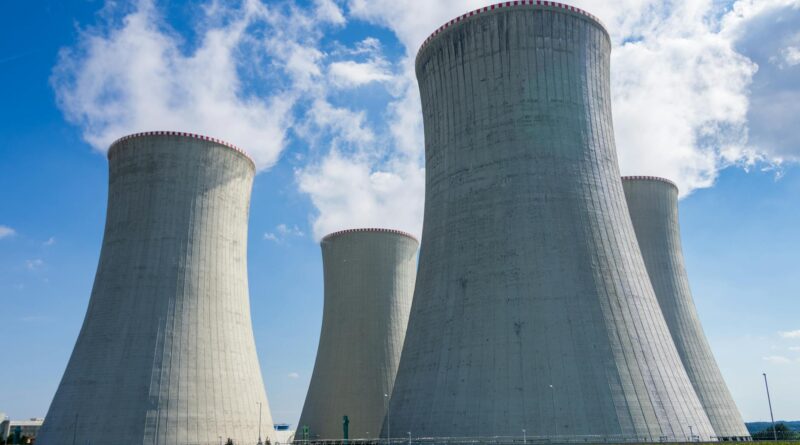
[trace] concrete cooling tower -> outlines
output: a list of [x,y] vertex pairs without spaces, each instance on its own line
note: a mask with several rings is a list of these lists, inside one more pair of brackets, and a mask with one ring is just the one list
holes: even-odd
[[623,186],[630,214],[647,270],[663,313],[685,368],[718,438],[722,440],[749,440],[750,436],[720,372],[704,333],[692,298],[682,252],[678,216],[678,188],[671,182],[662,178],[639,176],[623,177]]
[[324,271],[324,309],[321,333],[314,370],[296,436],[301,439],[303,427],[308,426],[309,439],[343,439],[343,417],[348,416],[350,438],[378,437],[391,393],[403,343],[413,294],[416,270],[417,239],[405,233],[386,229],[354,229],[328,234],[321,242]]
[[424,43],[415,60],[424,120],[426,163],[426,200],[418,276],[407,334],[385,427],[394,436],[434,437],[549,436],[556,440],[601,441],[681,441],[695,435],[707,441],[714,433],[677,353],[645,268],[625,201],[614,145],[609,80],[610,37],[596,17],[572,7],[549,2],[515,1],[484,8],[451,20]]
[[105,232],[95,281],[82,329],[37,441],[41,444],[210,445],[231,437],[236,443],[257,443],[259,432],[259,408],[263,408],[262,435],[273,429],[253,337],[249,305],[247,266],[247,232],[250,194],[254,175],[254,163],[241,151],[216,139],[176,132],[150,132],[125,137],[113,143],[109,151],[109,196]]

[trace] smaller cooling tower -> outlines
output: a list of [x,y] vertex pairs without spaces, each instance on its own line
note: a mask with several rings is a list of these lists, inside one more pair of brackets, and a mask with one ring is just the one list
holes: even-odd
[[247,268],[247,239],[250,196],[255,170],[252,160],[233,146],[212,138],[184,133],[159,131],[130,135],[114,142],[108,152],[109,170],[108,208],[103,242],[91,297],[80,334],[36,442],[45,445],[81,444],[148,445],[214,445],[230,437],[236,444],[254,444],[258,439],[260,423],[262,437],[272,436],[272,423],[255,346],[250,315]]
[[321,333],[314,370],[300,420],[297,434],[300,439],[304,427],[308,427],[310,439],[341,439],[343,435],[343,416],[348,416],[350,438],[378,437],[391,393],[404,340],[415,283],[418,242],[413,236],[399,231],[384,229],[352,229],[329,234],[321,242],[324,273],[324,309]]
[[662,178],[642,176],[622,177],[625,195],[636,235],[651,282],[682,361],[698,396],[708,416],[717,437],[721,440],[749,440],[750,436],[720,372],[703,331],[691,294],[681,246],[678,212],[678,189],[672,182]]

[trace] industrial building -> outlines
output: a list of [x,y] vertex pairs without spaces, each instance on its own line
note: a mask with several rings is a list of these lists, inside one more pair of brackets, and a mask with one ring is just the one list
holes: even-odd
[[37,445],[57,445],[67,443],[137,445],[212,445],[231,437],[236,443],[256,443],[260,433],[269,438],[274,432],[255,347],[250,316],[247,268],[247,233],[250,196],[255,169],[252,160],[233,146],[213,138],[177,132],[151,132],[131,135],[118,140],[109,148],[109,195],[105,230],[99,263],[83,326],[38,438]]
[[625,195],[632,222],[651,282],[682,361],[718,438],[725,441],[750,440],[750,436],[719,369],[702,328],[691,293],[682,250],[678,209],[678,187],[670,181],[662,178],[646,176],[630,176],[622,178]]
[[710,440],[715,434],[682,364],[648,276],[625,202],[613,137],[609,81],[610,37],[600,22],[588,12],[552,2],[521,1],[501,3],[462,15],[442,26],[424,43],[415,60],[424,120],[426,163],[426,200],[417,282],[404,346],[383,433],[396,437],[496,437],[596,442]]
[[32,418],[25,420],[12,420],[7,418],[4,413],[0,413],[0,441],[4,442],[14,443],[10,441],[25,438],[32,440],[36,439],[36,438],[44,420],[40,418]]
[[324,307],[320,339],[313,373],[296,435],[296,439],[329,440],[340,440],[344,438],[344,422],[345,415],[349,438],[378,438],[391,393],[403,343],[414,289],[418,241],[407,233],[389,229],[367,228],[346,230],[329,234],[321,240],[324,276]]

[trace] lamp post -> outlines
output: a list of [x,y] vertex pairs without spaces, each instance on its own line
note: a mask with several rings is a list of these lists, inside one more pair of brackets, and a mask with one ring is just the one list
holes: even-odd
[[523,444],[526,444],[526,429],[522,429],[523,435]]
[[261,434],[262,413],[262,402],[257,402],[259,407],[259,417],[258,438],[258,445],[263,445]]
[[408,436],[408,445],[411,445],[411,432],[407,432]]
[[689,439],[690,441],[694,441],[694,438],[693,429],[692,425],[689,425],[690,435]]
[[549,386],[551,390],[552,407],[553,415],[553,433],[554,439],[558,434],[557,426],[556,413],[556,406],[554,390],[554,387],[551,383]]
[[773,432],[773,440],[777,442],[777,434],[776,429],[771,402],[771,401],[766,373],[762,373],[764,379],[767,396],[770,413],[771,421]]
[[390,428],[390,404],[389,395],[385,393],[384,397],[386,401],[387,411],[387,443],[390,443],[391,439]]

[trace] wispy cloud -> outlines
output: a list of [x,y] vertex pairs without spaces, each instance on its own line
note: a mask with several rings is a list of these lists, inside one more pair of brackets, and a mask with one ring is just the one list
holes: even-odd
[[0,239],[7,238],[5,237],[10,237],[16,234],[16,231],[12,228],[4,225],[0,225]]
[[300,375],[296,372],[290,372],[287,376],[288,378],[293,379],[298,379]]
[[53,245],[56,243],[56,239],[55,237],[51,237],[49,238],[44,243],[43,241],[43,246],[48,247]]
[[333,84],[341,88],[356,87],[374,82],[381,82],[393,80],[393,75],[388,70],[385,62],[375,60],[361,63],[350,60],[330,63],[329,72]]
[[37,270],[43,267],[45,263],[42,259],[31,259],[25,261],[26,268],[29,270]]
[[[299,161],[294,174],[298,189],[309,196],[316,209],[312,221],[314,237],[353,226],[375,225],[420,233],[424,198],[424,136],[413,60],[420,44],[437,26],[466,11],[493,3],[488,0],[443,0],[425,3],[425,13],[395,0],[314,0],[309,2],[244,0],[235,4],[211,0],[197,21],[196,41],[189,45],[166,23],[153,0],[143,0],[122,20],[113,20],[82,30],[77,44],[64,49],[51,79],[64,114],[82,128],[85,139],[101,152],[117,137],[140,130],[169,129],[206,133],[240,145],[254,156],[260,169],[270,168],[295,138],[310,150],[291,157]],[[648,174],[668,177],[678,183],[683,194],[712,185],[722,168],[760,164],[769,168],[800,159],[800,134],[790,120],[800,112],[800,89],[797,85],[800,11],[797,0],[734,0],[721,12],[717,1],[633,0],[622,2],[575,0],[575,5],[596,13],[606,24],[612,36],[612,87],[615,136],[623,174]],[[385,51],[374,36],[347,45],[324,33],[345,28],[352,22],[385,28],[398,38],[402,54]],[[363,106],[365,85],[387,91],[383,104]],[[277,229],[264,233],[264,239],[279,242],[286,237]],[[777,15],[783,20],[767,34],[759,31]]]
[[791,359],[784,356],[778,355],[770,355],[772,356],[767,356],[763,357],[763,360],[773,364],[789,364],[794,362],[795,361]]
[[[168,129],[206,134],[237,144],[250,153],[260,170],[271,167],[277,160],[286,143],[287,132],[292,120],[290,111],[299,97],[294,84],[275,82],[275,70],[292,69],[292,64],[300,64],[303,46],[286,34],[286,22],[295,27],[311,19],[307,17],[283,17],[279,11],[256,0],[244,0],[238,8],[229,7],[223,2],[214,2],[204,10],[207,15],[198,25],[198,45],[189,51],[183,49],[180,37],[166,24],[152,0],[142,0],[133,12],[125,16],[121,27],[115,27],[115,21],[82,30],[78,44],[62,50],[51,80],[61,108],[68,119],[82,127],[85,139],[98,151],[105,151],[112,141],[126,134],[146,130]],[[318,21],[338,21],[336,5],[329,1],[317,1]],[[276,88],[254,95],[253,90],[256,83],[277,84]],[[270,50],[277,46],[295,47],[280,54]],[[265,52],[273,55],[273,60],[264,59]],[[281,24],[281,32],[276,31],[275,24]]]
[[800,328],[799,330],[785,331],[779,332],[779,334],[782,338],[793,339],[800,338]]
[[264,233],[263,238],[265,240],[271,241],[279,244],[285,242],[287,238],[292,237],[302,237],[306,234],[296,225],[280,224],[276,226],[275,231],[269,232]]

